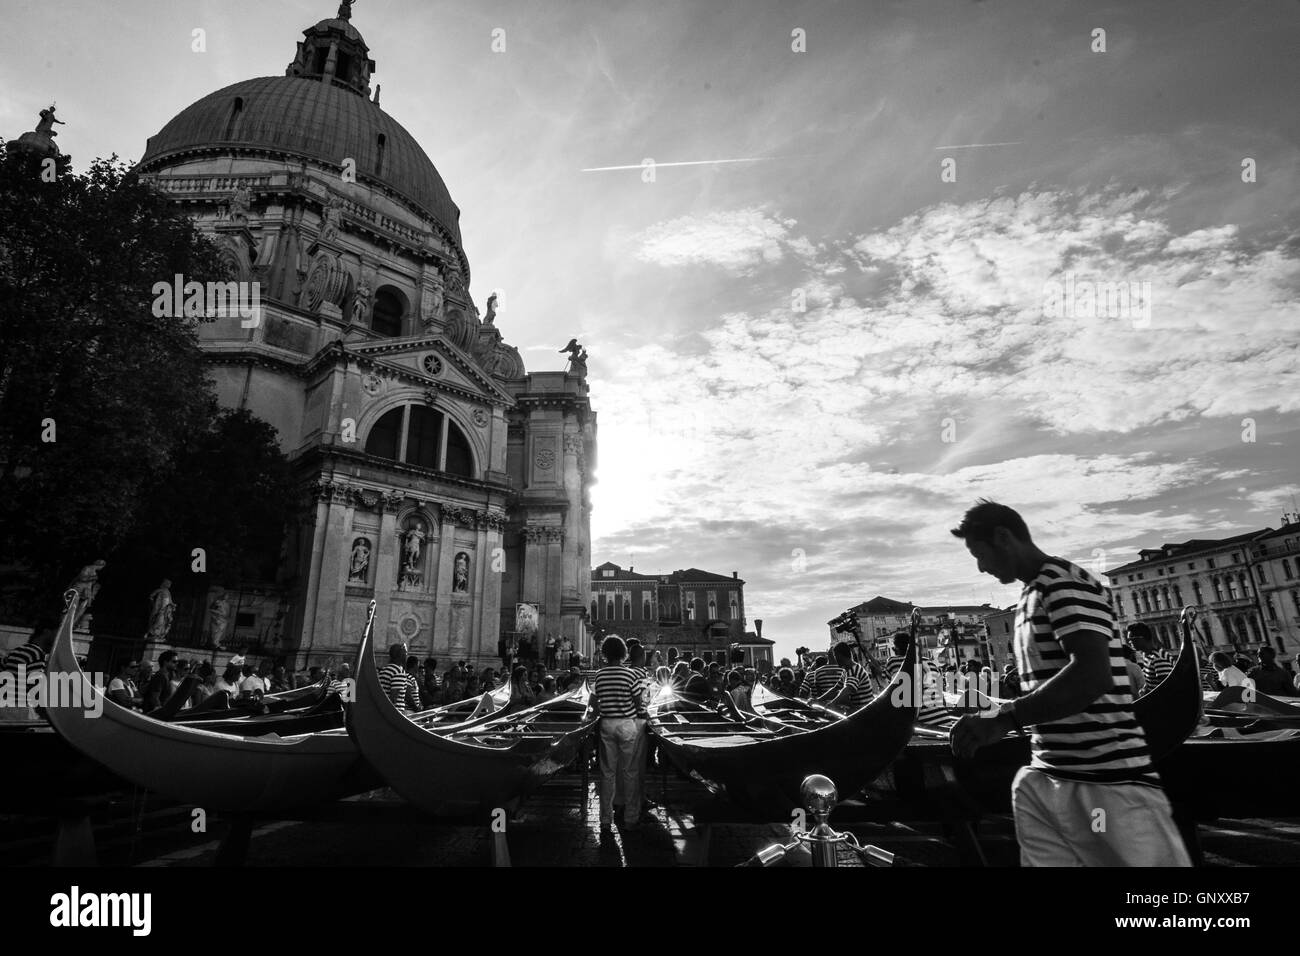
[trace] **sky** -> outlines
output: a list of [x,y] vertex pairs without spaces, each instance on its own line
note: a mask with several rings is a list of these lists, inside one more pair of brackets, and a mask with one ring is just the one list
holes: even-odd
[[[599,438],[591,557],[651,573],[693,566],[742,577],[750,626],[759,617],[779,656],[826,637],[825,621],[875,594],[922,603],[1012,603],[1018,591],[982,574],[950,529],[980,496],[1017,507],[1043,549],[1102,571],[1160,543],[1275,526],[1298,494],[1300,275],[1300,2],[808,2],[768,0],[455,2],[356,0],[352,21],[369,43],[384,106],[425,147],[458,204],[476,303],[499,290],[498,324],[532,371],[563,368],[559,347],[576,335],[587,348]],[[336,12],[332,0],[132,0],[128,3],[10,2],[0,75],[0,135],[34,128],[38,109],[57,99],[60,145],[78,167],[111,152],[132,161],[169,118],[202,95],[244,78],[283,74],[303,28]],[[205,30],[206,52],[193,51],[192,30]]]

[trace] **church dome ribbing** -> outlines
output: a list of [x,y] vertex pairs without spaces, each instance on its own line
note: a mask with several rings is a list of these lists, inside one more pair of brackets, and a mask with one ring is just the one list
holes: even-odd
[[240,153],[304,158],[342,167],[345,159],[353,159],[358,181],[370,181],[393,192],[442,225],[459,246],[459,212],[436,168],[411,134],[368,97],[374,64],[363,39],[346,18],[323,20],[306,30],[285,76],[248,79],[207,95],[180,112],[149,140],[138,169],[147,173],[191,155]]

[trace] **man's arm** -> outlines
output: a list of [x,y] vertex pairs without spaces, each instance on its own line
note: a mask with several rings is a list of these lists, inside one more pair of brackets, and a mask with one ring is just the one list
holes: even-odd
[[1032,692],[1016,700],[1014,710],[1021,724],[1026,726],[1052,722],[1080,713],[1099,697],[1111,691],[1115,685],[1111,669],[1108,637],[1095,632],[1081,631],[1073,635],[1060,639],[1061,646],[1070,657],[1070,661],[1058,673]]

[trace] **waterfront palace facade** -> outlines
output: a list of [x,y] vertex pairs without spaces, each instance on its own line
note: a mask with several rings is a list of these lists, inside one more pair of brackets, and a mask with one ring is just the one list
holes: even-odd
[[370,599],[377,601],[376,643],[405,640],[417,655],[482,660],[496,657],[498,638],[516,629],[517,605],[531,605],[527,632],[568,638],[589,656],[590,489],[596,454],[596,419],[588,399],[585,353],[574,348],[567,371],[530,373],[497,326],[492,297],[481,315],[470,293],[470,267],[460,239],[459,212],[437,170],[413,137],[380,107],[369,80],[376,67],[345,3],[336,17],[307,28],[284,75],[245,80],[206,96],[180,112],[150,139],[138,169],[215,240],[237,280],[259,283],[261,319],[219,318],[202,325],[201,338],[221,402],[271,422],[296,470],[301,508],[287,535],[276,581],[238,583],[238,613],[224,645],[246,640],[298,666],[344,659],[360,640]]

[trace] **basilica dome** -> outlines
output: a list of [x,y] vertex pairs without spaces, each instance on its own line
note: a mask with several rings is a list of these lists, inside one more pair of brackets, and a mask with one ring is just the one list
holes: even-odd
[[236,154],[306,159],[341,167],[346,158],[354,159],[357,179],[389,190],[444,227],[459,246],[459,212],[436,168],[410,133],[369,98],[369,80],[374,64],[358,31],[344,18],[325,20],[304,31],[305,38],[285,75],[246,80],[207,95],[180,112],[149,140],[139,167],[142,172],[153,172],[189,157]]

